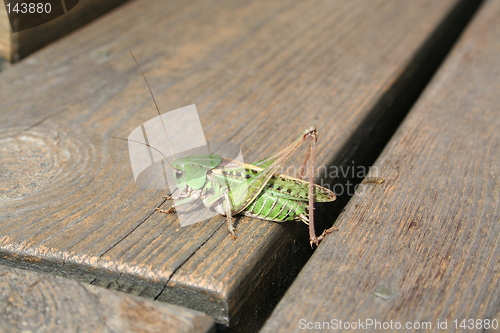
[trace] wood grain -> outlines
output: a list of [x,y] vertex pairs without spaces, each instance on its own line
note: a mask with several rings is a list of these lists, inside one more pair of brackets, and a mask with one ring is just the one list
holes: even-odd
[[[467,319],[500,320],[500,268],[499,264],[500,250],[500,186],[497,178],[500,173],[500,120],[498,111],[500,104],[500,64],[498,57],[500,50],[500,21],[500,1],[488,1],[478,14],[430,85],[375,164],[385,183],[380,185],[368,185],[348,203],[337,224],[342,231],[324,241],[301,272],[264,327],[262,332],[300,332],[300,323],[329,322],[333,319],[351,323],[371,319],[380,322],[420,323],[428,322],[433,326],[426,329],[386,329],[385,332],[455,332],[453,321]],[[491,328],[458,329],[469,332],[499,332]],[[437,321],[448,322],[448,329],[438,329]],[[370,332],[375,326],[364,327]],[[356,331],[351,328],[341,332]]]
[[25,30],[13,34],[5,7],[0,5],[0,56],[11,62],[18,61],[23,58],[56,40],[68,34],[116,7],[127,0],[111,0],[106,1],[94,0],[80,0],[76,6],[65,14],[55,19],[41,25]]
[[0,310],[0,332],[182,332],[214,332],[214,323],[210,317],[202,313],[177,306],[112,291],[44,273],[38,273],[30,271],[0,266],[0,302],[2,306]]
[[[320,134],[317,164],[324,167],[362,165],[381,143],[405,112],[401,101],[428,70],[463,13],[473,1],[313,1],[214,1],[172,2],[139,0],[128,4],[0,74],[0,130],[2,165],[0,260],[5,264],[47,271],[103,286],[202,310],[234,330],[257,330],[310,255],[306,225],[272,223],[248,218],[238,218],[236,241],[231,240],[221,216],[182,229],[175,217],[153,213],[165,192],[141,189],[134,185],[125,142],[109,139],[113,136],[126,138],[131,130],[156,115],[151,98],[128,50],[132,49],[143,69],[163,112],[196,103],[208,141],[228,141],[241,146],[246,162],[261,159],[284,147],[309,125],[316,125]],[[339,194],[338,203],[327,206],[319,224],[331,226],[336,216],[331,211],[349,198],[345,191]],[[316,180],[322,185],[345,184],[344,176],[322,176]]]

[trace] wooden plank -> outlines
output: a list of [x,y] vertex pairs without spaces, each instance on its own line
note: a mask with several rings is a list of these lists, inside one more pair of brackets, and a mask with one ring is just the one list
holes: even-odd
[[[229,236],[222,216],[181,229],[175,216],[156,215],[153,209],[162,203],[163,191],[143,190],[134,185],[128,161],[126,143],[110,139],[112,135],[126,138],[131,130],[156,115],[151,98],[129,52],[132,48],[144,71],[163,112],[196,103],[208,141],[229,141],[242,147],[246,161],[255,161],[273,153],[295,138],[304,128],[315,124],[320,132],[318,166],[352,166],[353,161],[363,164],[383,140],[384,132],[404,116],[401,105],[407,102],[408,89],[430,72],[450,33],[473,1],[328,1],[197,1],[185,3],[142,0],[125,5],[107,17],[56,43],[0,75],[0,133],[4,174],[1,208],[0,260],[11,265],[48,271],[96,284],[201,310],[232,329],[253,330],[260,326],[310,255],[306,225],[280,224],[240,217],[235,242]],[[335,207],[348,200],[347,191],[339,194],[337,204],[325,205],[323,225],[333,224]],[[320,175],[318,183],[343,182]]]
[[81,0],[75,7],[68,11],[63,15],[55,19],[29,29],[13,33],[6,10],[4,6],[0,6],[0,56],[11,62],[18,61],[41,48],[62,37],[118,6],[127,0],[109,0],[105,1],[97,0]]
[[[497,332],[498,328],[455,328],[455,319],[460,325],[464,319],[500,320],[499,280],[500,235],[499,212],[500,187],[497,178],[500,173],[499,98],[500,54],[500,1],[488,1],[476,17],[424,94],[375,164],[380,176],[386,179],[382,185],[365,185],[364,191],[352,198],[338,222],[340,232],[324,241],[301,272],[264,327],[261,332],[300,332],[302,328],[335,320],[350,323],[363,323],[367,331],[375,331],[375,326],[366,326],[368,320],[394,324],[385,332]],[[395,322],[420,324],[422,329],[396,329]],[[439,321],[448,325],[447,329],[437,326]],[[352,327],[342,332],[356,331]],[[432,325],[424,329],[424,322]]]
[[2,5],[0,8],[0,56],[10,61],[11,57],[11,52],[12,46],[11,47],[12,40],[11,42],[12,33],[10,25],[6,11],[6,8]]
[[192,332],[215,332],[214,321],[208,316],[200,312],[161,302],[158,302],[81,283],[61,277],[57,277],[46,273],[39,273],[0,265],[0,302],[2,306],[0,313],[0,331],[5,332]]

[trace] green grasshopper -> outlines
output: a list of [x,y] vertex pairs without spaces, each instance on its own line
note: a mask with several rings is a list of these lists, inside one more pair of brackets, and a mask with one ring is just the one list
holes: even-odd
[[[200,198],[205,206],[214,208],[219,214],[227,216],[227,229],[236,238],[233,222],[233,216],[239,214],[270,221],[281,222],[296,220],[302,221],[309,225],[310,244],[318,244],[326,235],[337,229],[333,228],[326,229],[320,236],[316,236],[314,226],[314,202],[330,202],[336,199],[335,194],[330,190],[313,183],[315,151],[315,146],[318,135],[315,127],[311,126],[287,147],[272,156],[253,164],[246,164],[214,154],[190,156],[174,160],[171,164],[177,186],[180,191],[177,197],[165,196],[169,200],[176,200],[176,206],[189,204]],[[299,146],[309,140],[309,145],[304,162],[299,173],[302,178],[307,164],[309,172],[309,181],[275,173],[290,157]],[[156,208],[159,213],[170,213],[174,211],[174,207],[167,210]]]
[[[214,208],[219,214],[227,216],[227,227],[232,236],[236,237],[233,221],[233,216],[239,214],[270,221],[281,222],[293,220],[302,221],[309,225],[310,245],[318,244],[328,234],[338,229],[334,227],[324,230],[320,236],[316,236],[314,225],[314,202],[329,202],[337,200],[335,194],[330,190],[314,183],[316,145],[318,134],[315,127],[311,126],[303,132],[300,136],[284,149],[269,157],[253,164],[246,164],[214,154],[191,156],[176,159],[171,164],[177,186],[180,193],[177,197],[168,196],[164,198],[171,200],[176,200],[176,206],[192,203],[200,198],[207,208]],[[306,165],[309,172],[308,181],[280,174],[276,172],[306,140],[310,144],[298,176],[305,178]],[[152,91],[142,70],[131,51],[131,53],[147,85],[161,120],[161,115]],[[166,210],[155,208],[159,213],[170,213],[176,210],[173,206]],[[134,141],[156,150],[163,155],[159,150],[146,143]]]

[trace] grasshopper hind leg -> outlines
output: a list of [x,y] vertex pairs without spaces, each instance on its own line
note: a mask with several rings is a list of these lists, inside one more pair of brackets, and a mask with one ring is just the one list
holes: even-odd
[[309,138],[309,144],[303,164],[301,170],[302,177],[306,177],[306,170],[308,170],[309,185],[308,202],[308,206],[309,216],[307,220],[309,227],[310,244],[312,248],[314,243],[317,247],[322,239],[328,234],[338,229],[334,227],[324,230],[320,236],[316,236],[314,225],[314,204],[315,200],[314,189],[315,164],[316,154],[316,143],[318,138],[318,134],[315,127],[311,126],[308,130],[304,131],[304,140]]
[[319,245],[319,241],[320,243],[328,233],[329,234],[335,231],[338,231],[339,229],[335,227],[330,227],[332,228],[325,229],[321,235],[319,236],[315,236],[314,238],[310,238],[310,243],[311,247],[312,247],[314,243],[317,247]]
[[[321,235],[319,236],[310,237],[310,242],[311,248],[314,243],[317,247],[322,240],[323,240],[326,235],[339,230],[337,227],[330,227],[332,228],[325,229]],[[307,215],[305,214],[300,214],[299,217],[302,222],[309,226],[309,219]]]

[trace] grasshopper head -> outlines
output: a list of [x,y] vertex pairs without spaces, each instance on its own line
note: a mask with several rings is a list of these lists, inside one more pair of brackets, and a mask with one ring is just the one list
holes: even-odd
[[181,192],[186,192],[188,186],[187,183],[186,178],[186,174],[185,170],[182,170],[178,168],[174,167],[173,168],[173,173],[175,181],[175,182],[177,186]]
[[176,183],[180,191],[186,191],[188,187],[197,190],[201,189],[206,184],[207,178],[207,173],[211,170],[219,166],[222,161],[222,156],[210,154],[211,155],[202,155],[190,156],[178,159],[172,162],[172,166]]

